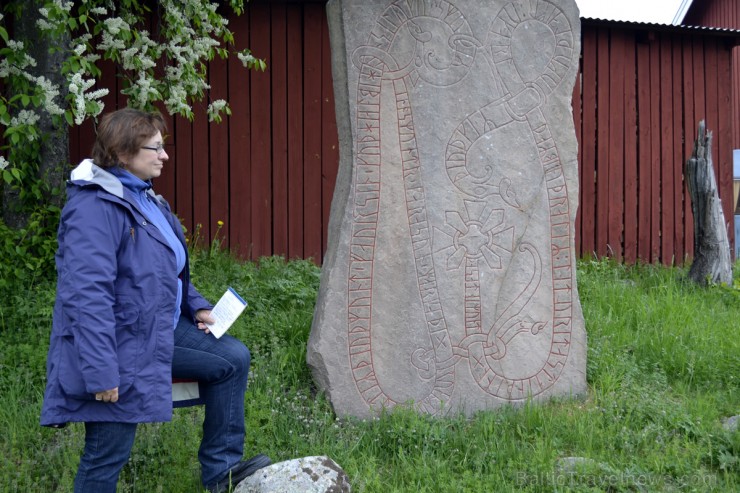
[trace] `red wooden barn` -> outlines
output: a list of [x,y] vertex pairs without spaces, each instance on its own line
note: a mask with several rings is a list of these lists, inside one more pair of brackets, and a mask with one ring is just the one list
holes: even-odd
[[[684,0],[674,18],[674,24],[683,24],[701,26],[710,26],[731,29],[740,29],[740,3],[736,0],[718,0],[704,1]],[[732,88],[733,128],[733,141],[735,152],[734,192],[735,214],[740,216],[740,175],[739,171],[740,165],[740,46],[735,46],[732,53],[732,75],[734,84]],[[736,236],[740,228],[740,221],[736,216],[735,221],[735,228]],[[735,252],[738,252],[737,243]]]
[[[736,0],[683,0],[673,22],[674,24],[732,29],[736,30],[740,29],[740,3]],[[735,112],[733,118],[733,140],[735,149],[740,149],[740,46],[736,46],[732,53],[732,63],[733,81],[732,104]]]
[[[227,246],[249,258],[272,254],[315,259],[319,264],[326,247],[329,212],[339,160],[325,3],[321,0],[251,0],[244,15],[230,20],[239,48],[247,47],[269,64],[266,72],[247,72],[238,60],[214,61],[210,67],[211,99],[229,99],[234,114],[219,124],[208,124],[203,104],[198,106],[194,123],[176,117],[171,123],[166,149],[172,160],[155,187],[168,198],[190,232],[199,224],[201,235],[207,242],[224,222],[219,233]],[[574,117],[579,143],[581,199],[576,228],[578,254],[610,256],[627,261],[679,263],[692,255],[693,235],[690,205],[681,170],[692,149],[698,120],[706,119],[715,136],[714,157],[726,219],[732,216],[732,149],[740,146],[736,126],[737,95],[730,90],[740,79],[733,70],[733,50],[740,40],[738,31],[582,19],[582,60],[573,98]],[[90,124],[72,135],[71,153],[73,161],[88,154],[93,134]],[[102,83],[114,89],[118,82],[113,70],[105,70]],[[126,102],[109,95],[108,110]]]

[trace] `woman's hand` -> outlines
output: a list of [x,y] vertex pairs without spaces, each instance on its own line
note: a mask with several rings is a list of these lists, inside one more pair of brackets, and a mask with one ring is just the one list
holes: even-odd
[[211,332],[206,325],[206,323],[211,324],[215,323],[215,319],[211,315],[211,310],[207,310],[203,309],[204,310],[198,310],[195,315],[195,318],[197,322],[197,329],[204,330],[207,335]]
[[95,400],[110,403],[114,403],[118,401],[118,387],[112,389],[101,392],[95,393]]

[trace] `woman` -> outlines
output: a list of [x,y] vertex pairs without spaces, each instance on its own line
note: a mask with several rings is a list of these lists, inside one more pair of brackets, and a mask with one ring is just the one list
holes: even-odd
[[222,491],[271,462],[264,454],[242,462],[244,439],[244,398],[251,353],[239,340],[224,334],[219,340],[209,334],[206,323],[212,323],[211,306],[190,283],[187,251],[181,226],[164,200],[151,191],[151,180],[159,176],[168,157],[162,142],[167,128],[161,115],[124,108],[104,116],[99,125],[92,160],[85,160],[72,172],[58,233],[59,247],[56,256],[58,282],[47,368],[47,383],[40,424],[59,427],[69,422],[85,422],[85,446],[75,479],[75,492],[115,493],[119,473],[129,457],[138,423],[169,421],[172,415],[171,378],[198,379],[205,408],[202,440],[199,452],[202,483],[212,492]]

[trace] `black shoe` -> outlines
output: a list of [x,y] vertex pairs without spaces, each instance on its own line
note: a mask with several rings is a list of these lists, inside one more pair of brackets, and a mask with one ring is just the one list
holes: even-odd
[[258,470],[264,467],[268,466],[272,463],[269,457],[263,454],[259,454],[246,461],[242,461],[231,468],[224,478],[207,488],[210,493],[224,493],[228,491],[230,486],[235,486],[240,482],[253,474]]

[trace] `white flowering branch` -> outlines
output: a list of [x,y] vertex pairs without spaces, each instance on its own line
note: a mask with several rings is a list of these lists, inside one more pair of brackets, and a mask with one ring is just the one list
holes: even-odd
[[[192,103],[208,96],[208,62],[218,56],[224,58],[234,53],[247,69],[265,70],[265,62],[252,56],[249,50],[233,50],[234,35],[228,28],[228,20],[217,11],[218,2],[206,0],[159,0],[151,13],[139,1],[82,0],[76,1],[50,0],[40,9],[36,27],[43,33],[56,38],[62,33],[71,35],[69,46],[57,47],[64,50],[66,58],[61,67],[67,87],[60,87],[47,78],[30,73],[36,62],[23,42],[9,39],[3,15],[0,11],[0,37],[6,45],[0,48],[0,78],[14,96],[10,98],[0,97],[0,127],[5,143],[0,149],[0,173],[9,184],[20,174],[10,172],[24,142],[35,142],[41,137],[36,125],[40,112],[45,112],[58,122],[78,126],[89,118],[96,118],[104,109],[102,98],[110,92],[98,82],[101,72],[97,64],[101,60],[112,61],[118,68],[125,85],[121,92],[129,98],[129,105],[142,109],[151,108],[158,102],[162,102],[168,113],[193,119]],[[227,101],[218,100],[209,102],[207,112],[209,120],[218,122],[231,113]],[[235,14],[243,13],[243,0],[227,0]],[[149,32],[150,21],[154,21],[154,32]]]

